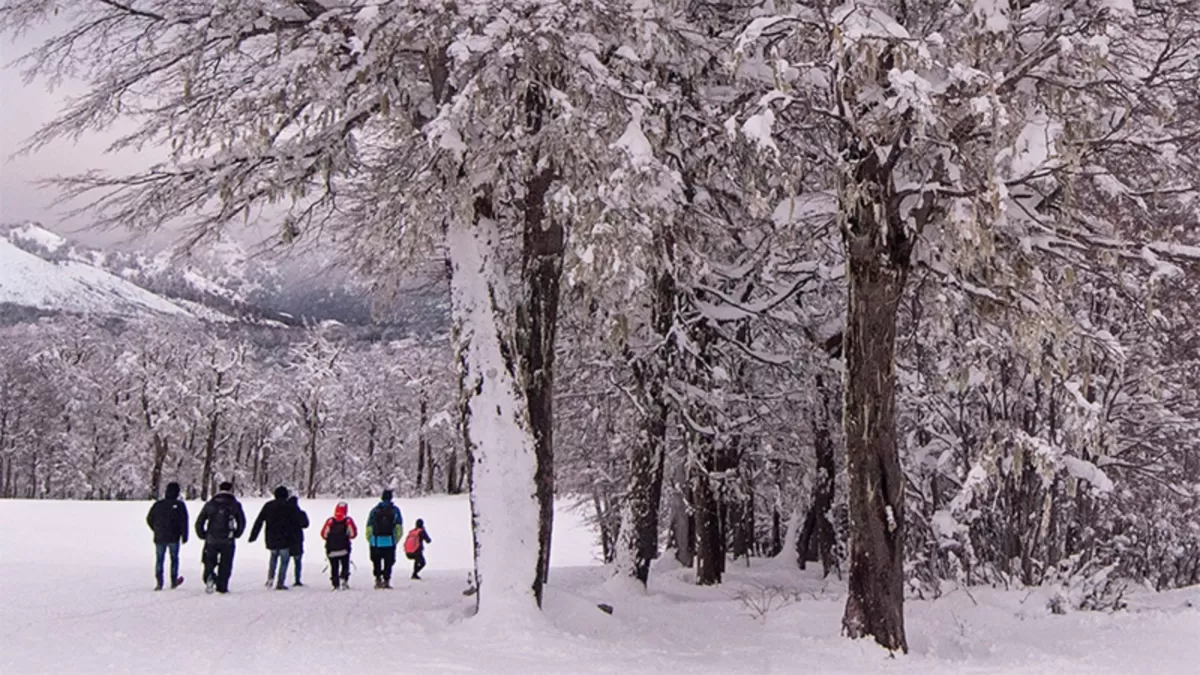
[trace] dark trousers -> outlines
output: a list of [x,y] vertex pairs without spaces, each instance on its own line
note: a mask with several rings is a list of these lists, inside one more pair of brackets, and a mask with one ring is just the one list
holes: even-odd
[[235,550],[235,545],[233,541],[209,542],[205,544],[203,557],[204,563],[204,579],[206,584],[211,577],[215,580],[216,590],[222,593],[228,592],[228,586],[231,575]]
[[179,555],[180,545],[179,541],[167,543],[156,543],[156,555],[155,576],[157,584],[160,587],[164,585],[164,565],[166,552],[170,552],[170,557],[171,580],[172,586],[179,575]]
[[339,581],[348,581],[350,574],[350,557],[348,554],[343,556],[330,557],[329,560],[331,572],[330,577],[331,582],[334,588],[339,587]]
[[302,562],[303,550],[299,551],[292,549],[291,554],[294,567],[294,576],[295,584],[301,584]]
[[395,561],[396,547],[371,547],[371,558],[375,577],[384,581],[390,581],[392,571]]
[[418,578],[419,572],[426,567],[426,561],[422,550],[419,550],[413,553],[407,553],[406,556],[413,561],[413,567],[412,578]]

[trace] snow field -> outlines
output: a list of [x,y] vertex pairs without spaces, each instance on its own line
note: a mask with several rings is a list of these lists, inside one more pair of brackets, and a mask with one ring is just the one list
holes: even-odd
[[[849,641],[839,636],[845,584],[813,570],[797,571],[781,561],[731,561],[724,585],[706,589],[691,584],[691,571],[664,557],[652,572],[649,593],[609,575],[597,562],[593,534],[579,515],[564,506],[557,509],[552,572],[543,615],[465,620],[475,603],[461,594],[471,565],[469,509],[465,496],[399,500],[407,528],[423,517],[432,536],[424,582],[408,580],[409,561],[398,559],[393,591],[372,591],[369,559],[360,533],[353,555],[356,565],[348,592],[330,591],[318,532],[336,500],[301,500],[312,522],[306,541],[304,588],[281,592],[264,588],[268,556],[262,542],[239,541],[229,596],[205,595],[199,582],[201,545],[194,540],[181,549],[181,569],[188,581],[176,591],[153,592],[153,545],[144,521],[149,502],[0,502],[0,673],[383,673],[839,673],[872,672],[936,675],[955,673],[1194,673],[1200,660],[1200,587],[1160,594],[1133,591],[1128,612],[1051,614],[1045,607],[1053,589],[951,591],[937,601],[910,601],[906,609],[911,654],[894,659],[868,641]],[[361,531],[374,498],[347,500]],[[251,522],[264,500],[243,501]],[[598,601],[614,605],[612,617],[595,608]],[[201,503],[187,503],[193,520]]]

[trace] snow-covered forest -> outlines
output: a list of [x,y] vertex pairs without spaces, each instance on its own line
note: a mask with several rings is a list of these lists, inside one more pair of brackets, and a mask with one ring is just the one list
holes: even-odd
[[186,495],[207,499],[221,480],[235,480],[248,494],[268,494],[278,484],[294,485],[303,494],[372,494],[391,484],[411,493],[464,491],[463,455],[453,409],[454,392],[447,345],[408,341],[370,343],[356,338],[350,329],[334,324],[305,330],[220,331],[189,321],[165,319],[130,323],[65,317],[4,328],[0,355],[0,497],[137,500],[160,494],[167,481],[180,481]]
[[279,243],[320,241],[383,294],[432,260],[446,263],[454,334],[446,342],[361,345],[321,328],[273,347],[164,323],[110,329],[77,320],[5,329],[0,397],[5,495],[145,498],[169,474],[203,495],[219,473],[255,494],[281,482],[329,497],[393,485],[406,492],[467,489],[471,495],[480,614],[536,610],[547,578],[555,493],[588,504],[616,574],[644,584],[664,554],[692,567],[697,585],[720,584],[728,559],[783,554],[848,580],[844,631],[906,652],[903,598],[938,595],[946,582],[1005,585],[1072,584],[1076,608],[1118,608],[1124,582],[1164,589],[1200,582],[1200,254],[1200,6],[1193,0],[809,0],[239,0],[0,0],[0,33],[55,29],[21,64],[35,81],[82,80],[86,89],[29,141],[28,150],[95,131],[115,132],[114,149],[167,148],[169,159],[127,176],[85,172],[52,180],[65,204],[103,227],[184,226],[195,245],[277,213]]

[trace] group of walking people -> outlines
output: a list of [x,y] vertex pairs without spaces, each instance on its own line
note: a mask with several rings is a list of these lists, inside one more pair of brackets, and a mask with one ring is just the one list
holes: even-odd
[[[274,490],[274,499],[264,504],[252,527],[248,541],[253,543],[265,528],[265,543],[270,555],[266,586],[286,591],[289,565],[294,569],[293,586],[301,587],[305,531],[310,523],[296,496],[281,486]],[[219,485],[217,494],[205,503],[195,523],[195,533],[205,543],[202,555],[206,592],[228,593],[236,542],[246,530],[246,518],[241,504],[232,493],[233,483],[225,482]],[[416,520],[415,527],[404,536],[402,512],[393,501],[393,492],[388,488],[367,516],[366,535],[377,589],[390,588],[397,547],[402,540],[406,557],[413,561],[412,579],[419,580],[421,571],[425,566],[424,545],[432,542],[421,519]],[[179,573],[179,548],[189,540],[188,509],[181,499],[179,483],[172,482],[167,485],[164,497],[153,504],[145,520],[153,532],[156,550],[155,591],[163,590],[165,557],[170,556],[170,588],[177,588],[184,580]],[[357,525],[350,516],[347,502],[341,501],[321,529],[330,571],[330,581],[334,590],[349,589],[352,541],[359,535]]]

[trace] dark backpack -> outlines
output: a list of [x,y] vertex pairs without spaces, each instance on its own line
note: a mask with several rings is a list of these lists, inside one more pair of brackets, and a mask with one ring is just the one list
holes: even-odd
[[396,516],[396,509],[391,503],[384,503],[375,509],[375,513],[372,524],[372,530],[373,536],[378,537],[384,536],[395,537]]
[[348,521],[344,519],[340,520],[333,519],[326,533],[326,552],[348,550],[351,544],[348,534]]
[[217,505],[213,517],[209,519],[208,530],[208,537],[218,539],[233,539],[237,528],[237,520],[233,503],[222,499]]

